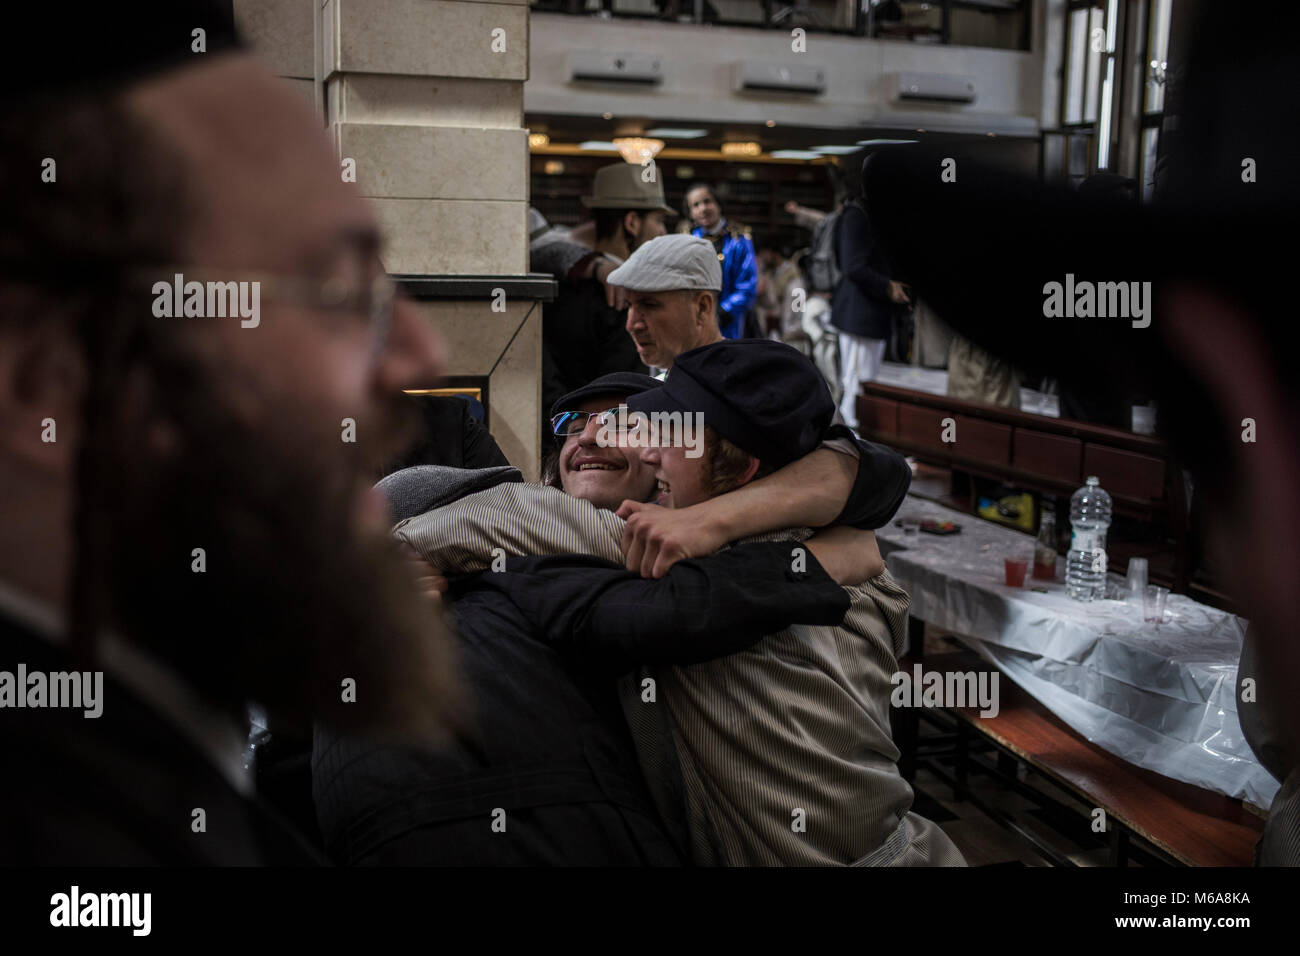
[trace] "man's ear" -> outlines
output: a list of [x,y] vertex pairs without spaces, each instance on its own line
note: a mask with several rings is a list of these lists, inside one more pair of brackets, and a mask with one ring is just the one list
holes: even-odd
[[745,470],[740,477],[735,487],[737,488],[742,487],[754,480],[754,477],[760,467],[761,463],[757,457],[750,456],[748,464]]
[[697,322],[703,323],[716,322],[716,305],[715,294],[711,291],[705,290],[696,293],[694,303]]
[[622,225],[625,231],[634,236],[639,234],[642,224],[642,216],[637,210],[627,210],[622,221]]
[[80,405],[85,375],[84,361],[78,346],[64,333],[52,327],[25,331],[11,330],[0,335],[0,453],[24,468],[48,474],[65,471],[73,460],[68,450],[74,447],[80,422]]

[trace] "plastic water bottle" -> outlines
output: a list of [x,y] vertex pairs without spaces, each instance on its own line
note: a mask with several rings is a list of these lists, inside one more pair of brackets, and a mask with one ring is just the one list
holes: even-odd
[[1075,492],[1071,499],[1070,517],[1072,529],[1071,545],[1067,557],[1066,581],[1069,595],[1076,600],[1087,601],[1104,599],[1107,572],[1106,537],[1112,514],[1112,503],[1110,495],[1100,488],[1098,477],[1089,476],[1084,487]]

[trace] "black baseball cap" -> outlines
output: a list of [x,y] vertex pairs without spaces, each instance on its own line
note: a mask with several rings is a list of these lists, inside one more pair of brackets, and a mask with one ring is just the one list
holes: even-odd
[[821,444],[833,420],[835,406],[823,376],[807,357],[792,347],[769,339],[728,340],[687,351],[677,357],[664,384],[632,396],[628,400],[629,411],[648,413],[661,412],[701,413],[706,426],[765,464],[779,468],[812,452]]
[[602,395],[616,395],[629,396],[659,387],[660,382],[649,375],[632,372],[617,372],[604,375],[558,399],[551,407],[550,414],[552,418],[561,412],[573,410],[578,405],[590,398]]

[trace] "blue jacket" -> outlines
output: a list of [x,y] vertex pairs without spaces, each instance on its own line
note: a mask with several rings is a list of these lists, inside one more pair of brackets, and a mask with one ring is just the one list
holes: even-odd
[[831,311],[831,324],[837,329],[869,339],[887,340],[890,336],[896,306],[888,296],[889,282],[892,276],[892,268],[872,233],[865,210],[855,201],[846,205],[837,225],[838,233],[835,246],[842,277],[833,297]]
[[738,229],[728,226],[724,219],[719,235],[709,237],[700,226],[692,230],[693,235],[710,239],[717,249],[721,245],[720,258],[722,262],[723,283],[720,298],[720,322],[721,334],[728,339],[744,338],[745,320],[757,296],[758,272],[752,241]]

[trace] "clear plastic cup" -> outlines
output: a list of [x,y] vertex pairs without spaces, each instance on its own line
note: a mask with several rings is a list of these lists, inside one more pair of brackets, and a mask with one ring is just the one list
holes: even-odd
[[1135,604],[1140,604],[1143,599],[1143,594],[1148,582],[1148,559],[1140,557],[1133,557],[1128,561],[1127,578],[1127,599]]
[[1155,585],[1147,585],[1143,592],[1143,612],[1145,622],[1158,625],[1163,623],[1164,613],[1169,589]]

